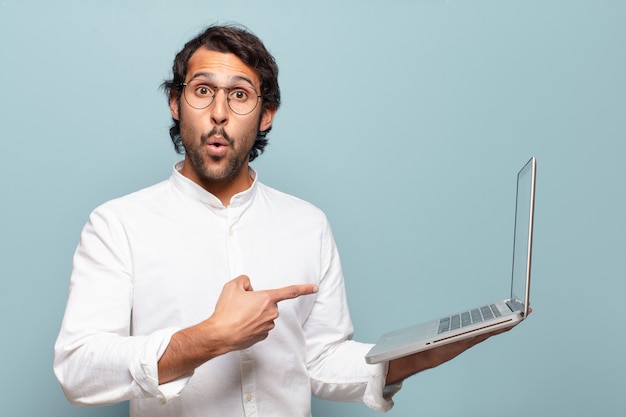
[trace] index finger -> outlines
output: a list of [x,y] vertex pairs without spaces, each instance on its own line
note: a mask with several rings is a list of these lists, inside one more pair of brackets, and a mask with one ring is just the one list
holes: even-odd
[[313,284],[300,284],[296,285],[292,285],[276,289],[266,290],[272,300],[276,303],[284,300],[297,298],[297,297],[305,295],[313,294],[318,292],[318,286]]

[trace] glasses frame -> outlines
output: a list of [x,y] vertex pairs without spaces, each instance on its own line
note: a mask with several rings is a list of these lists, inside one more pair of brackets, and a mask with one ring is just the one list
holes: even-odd
[[188,85],[188,82],[183,82],[178,85],[182,91],[182,95],[189,106],[197,110],[202,110],[207,108],[214,103],[216,95],[221,88],[225,91],[227,103],[230,110],[234,113],[241,116],[250,114],[255,110],[258,105],[259,99],[263,99],[263,96],[258,94],[258,92],[251,85],[250,87],[256,94],[256,100],[254,105],[251,110],[246,113],[239,113],[233,109],[230,102],[231,100],[229,96],[230,91],[237,89],[236,87],[217,86],[211,85],[210,86],[214,91],[210,102],[206,106],[202,107],[197,107],[191,104],[187,98],[185,93],[185,89]]

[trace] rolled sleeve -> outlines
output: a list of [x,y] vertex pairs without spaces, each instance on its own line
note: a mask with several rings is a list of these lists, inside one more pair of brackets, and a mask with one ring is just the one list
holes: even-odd
[[165,351],[173,335],[178,329],[171,328],[161,330],[148,338],[136,360],[133,360],[129,370],[133,379],[142,392],[148,393],[149,397],[156,397],[163,404],[178,396],[190,380],[192,373],[170,382],[158,385],[158,361]]
[[394,403],[392,397],[402,388],[402,383],[386,385],[386,380],[388,369],[388,362],[374,365],[370,365],[370,374],[363,398],[363,403],[371,409],[381,412],[387,412],[393,407]]
[[394,404],[391,397],[401,389],[401,384],[385,385],[388,368],[388,363],[374,364],[367,364],[364,359],[367,352],[371,349],[372,345],[348,340],[333,346],[317,361],[310,366],[313,394],[320,398],[339,401],[354,401],[361,402],[371,409],[382,412],[390,411]]

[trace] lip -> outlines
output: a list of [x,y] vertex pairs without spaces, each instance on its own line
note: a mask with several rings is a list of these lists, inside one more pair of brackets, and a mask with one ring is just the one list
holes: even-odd
[[223,156],[227,152],[229,144],[227,140],[223,136],[214,135],[209,138],[206,143],[209,154],[213,156]]

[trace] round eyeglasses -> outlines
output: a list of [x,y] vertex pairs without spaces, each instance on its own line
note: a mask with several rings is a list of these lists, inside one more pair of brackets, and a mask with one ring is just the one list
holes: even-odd
[[191,80],[187,83],[180,83],[183,90],[183,94],[187,103],[193,108],[199,110],[204,109],[211,105],[220,89],[224,90],[229,108],[235,113],[239,115],[246,115],[252,112],[256,107],[261,97],[252,86],[245,85],[230,87],[215,86],[207,83],[207,81],[202,79],[197,78]]

